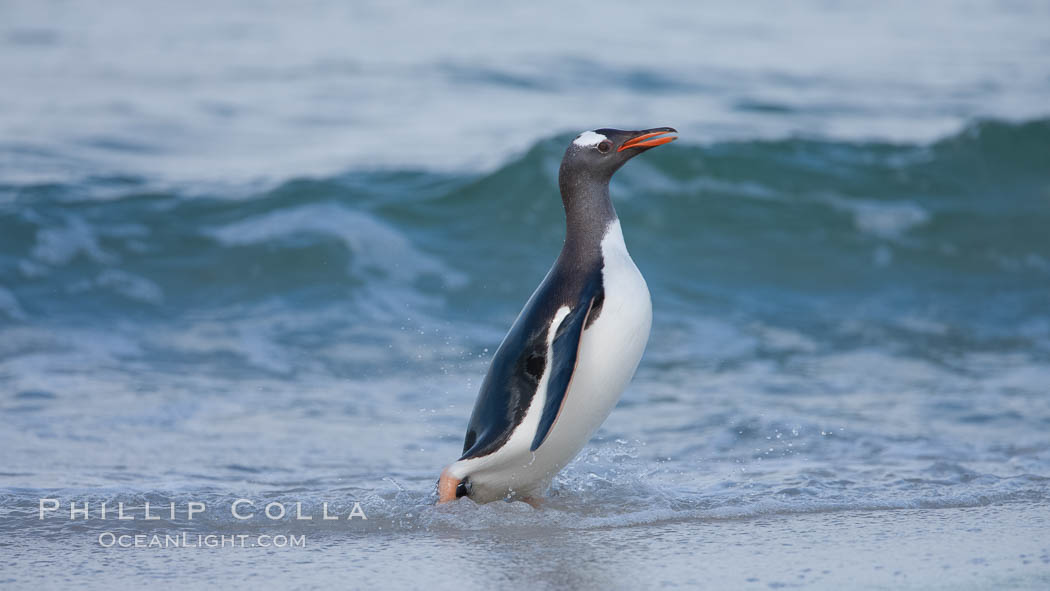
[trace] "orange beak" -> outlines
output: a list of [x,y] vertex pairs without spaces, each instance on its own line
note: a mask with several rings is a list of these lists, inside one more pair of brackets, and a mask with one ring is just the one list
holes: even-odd
[[446,468],[440,477],[438,485],[438,493],[439,495],[438,504],[441,504],[457,500],[457,489],[461,480],[452,476]]
[[676,133],[673,129],[668,128],[658,131],[644,133],[629,140],[622,145],[617,151],[621,151],[631,148],[649,148],[669,143],[677,139],[677,136],[665,135],[669,133]]

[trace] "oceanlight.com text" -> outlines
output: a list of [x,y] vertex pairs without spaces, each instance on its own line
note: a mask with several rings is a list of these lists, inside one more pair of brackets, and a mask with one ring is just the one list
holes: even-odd
[[107,531],[99,534],[98,539],[99,545],[105,548],[204,548],[208,549],[223,548],[306,548],[306,535],[265,534],[195,534],[184,532],[173,534],[125,534]]

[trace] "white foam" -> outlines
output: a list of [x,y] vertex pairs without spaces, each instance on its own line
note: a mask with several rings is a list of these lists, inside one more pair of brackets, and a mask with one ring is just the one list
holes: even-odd
[[0,285],[0,315],[5,315],[10,318],[16,320],[22,320],[26,319],[26,315],[14,293]]
[[333,204],[307,204],[293,208],[287,208],[244,219],[205,231],[223,244],[232,246],[265,243],[289,236],[314,233],[334,236],[340,239],[354,255],[349,274],[354,276],[379,273],[403,285],[428,274],[439,276],[451,286],[463,286],[466,281],[465,276],[447,266],[439,259],[418,250],[406,236],[385,222],[365,213]]
[[121,270],[112,268],[103,270],[96,278],[94,284],[98,286],[109,288],[131,299],[150,304],[158,305],[162,303],[164,298],[162,289],[154,282],[144,277]]
[[98,239],[97,233],[89,224],[79,217],[68,216],[64,226],[49,227],[38,230],[36,237],[36,242],[31,251],[33,258],[40,262],[56,267],[67,265],[79,255],[84,254],[93,261],[99,263],[110,263],[115,262],[114,257],[103,250]]
[[576,138],[572,144],[583,147],[595,146],[602,141],[607,139],[607,137],[593,131],[585,131]]
[[908,201],[881,201],[854,199],[832,196],[825,199],[835,208],[853,214],[855,227],[862,232],[886,239],[895,239],[915,228],[930,222],[931,214],[918,204]]

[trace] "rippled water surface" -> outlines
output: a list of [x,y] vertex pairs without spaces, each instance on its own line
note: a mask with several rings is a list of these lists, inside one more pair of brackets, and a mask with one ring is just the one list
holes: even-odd
[[[813,1],[770,19],[771,5],[728,8],[675,3],[641,11],[633,4],[480,8],[313,3],[302,5],[13,2],[0,8],[0,334],[0,582],[23,588],[75,583],[103,588],[153,580],[238,586],[591,587],[1043,588],[1050,584],[1050,175],[1050,14],[1041,3],[988,2],[859,7]],[[560,249],[564,228],[555,172],[565,146],[582,128],[676,126],[682,140],[630,162],[615,178],[612,192],[630,249],[654,296],[653,336],[635,379],[593,442],[558,478],[543,509],[508,503],[432,506],[440,468],[458,455],[467,418],[492,351]],[[122,549],[99,545],[106,531],[120,535],[303,534],[307,548]],[[259,514],[272,501],[315,518],[270,520]],[[100,519],[100,503],[123,504],[136,520]],[[324,521],[324,507],[345,518],[357,502],[368,519]],[[250,499],[256,518],[238,521],[229,506]],[[90,505],[89,519],[67,520],[70,501]],[[39,520],[40,498],[59,499],[61,510]],[[144,504],[178,512],[145,522]],[[185,512],[194,501],[209,509],[191,522]]]

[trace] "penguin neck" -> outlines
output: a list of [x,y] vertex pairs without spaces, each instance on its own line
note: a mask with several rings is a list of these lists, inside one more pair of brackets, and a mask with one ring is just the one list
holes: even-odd
[[570,256],[579,262],[601,257],[601,244],[610,225],[618,219],[610,197],[608,180],[601,182],[589,182],[561,183],[561,191],[566,214],[566,237],[561,256]]

